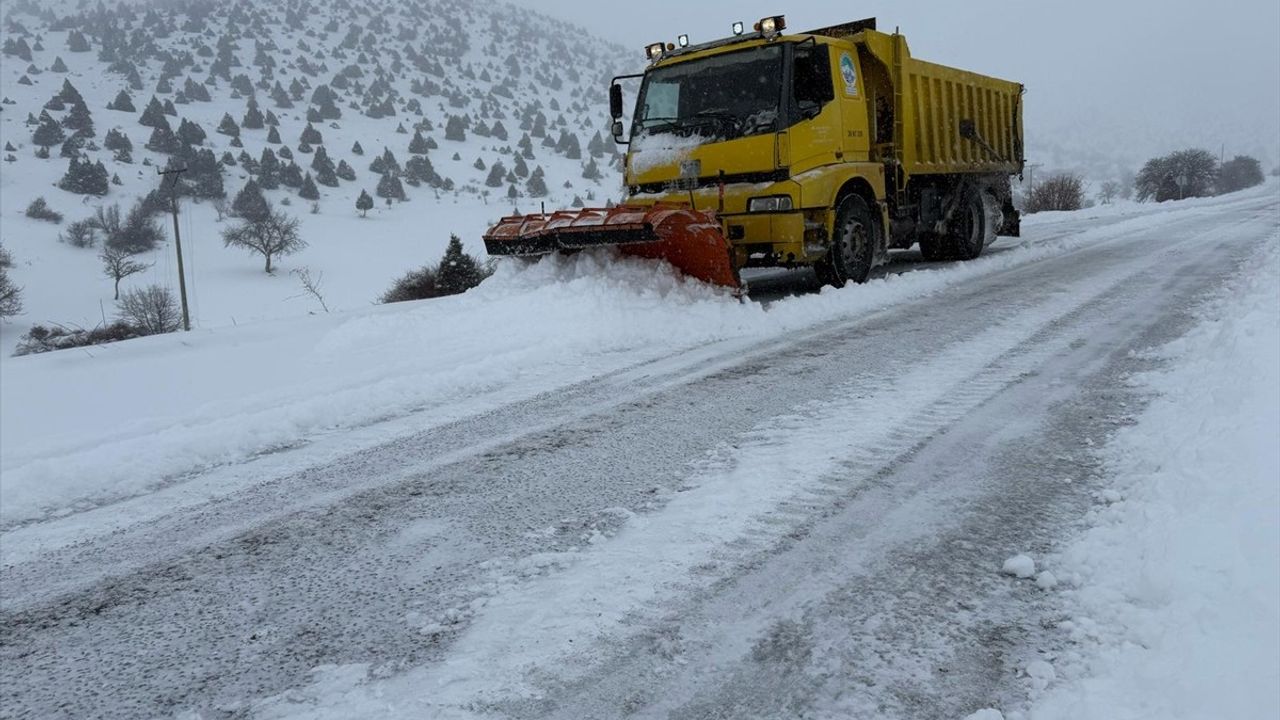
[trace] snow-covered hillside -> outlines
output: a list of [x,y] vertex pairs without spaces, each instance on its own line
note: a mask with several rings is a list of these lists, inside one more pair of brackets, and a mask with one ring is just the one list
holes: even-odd
[[[319,199],[314,205],[285,181],[266,198],[300,219],[307,250],[283,260],[273,278],[244,251],[223,248],[220,233],[225,224],[209,199],[185,199],[179,216],[196,326],[209,327],[321,311],[289,272],[304,267],[323,278],[321,289],[330,308],[351,309],[372,302],[404,271],[438,259],[451,234],[460,235],[472,253],[483,254],[479,236],[489,223],[512,210],[617,199],[619,154],[607,136],[606,86],[610,76],[639,64],[640,56],[547,17],[509,6],[440,0],[349,2],[319,0],[287,3],[188,2],[163,4],[5,3],[2,39],[0,139],[6,161],[0,168],[0,240],[15,258],[11,276],[23,289],[25,313],[0,326],[0,352],[11,353],[16,338],[34,323],[93,326],[113,316],[112,281],[103,275],[96,250],[58,242],[67,224],[90,216],[98,206],[119,204],[124,212],[158,185],[157,171],[172,154],[148,149],[155,128],[140,123],[153,96],[164,109],[167,125],[178,135],[183,121],[198,125],[206,138],[194,145],[218,157],[228,201],[253,177],[265,151],[319,180],[315,159],[321,147],[335,166],[347,163],[355,179],[330,178],[333,187],[318,183]],[[93,134],[65,151],[99,161],[120,181],[101,196],[58,189],[70,162],[58,141],[41,160],[33,137],[43,113],[63,125],[71,105],[50,100],[60,94],[68,81],[88,108]],[[154,283],[177,288],[173,247],[166,245],[142,258],[154,267],[124,281],[125,288]],[[41,196],[65,218],[61,226],[23,216],[28,203]],[[408,201],[388,201],[376,193],[383,176],[398,173]],[[113,128],[129,137],[131,161],[102,145]],[[369,168],[387,148],[402,170],[378,173]],[[376,198],[365,219],[354,206],[362,190]],[[218,132],[226,115],[238,126],[238,136]],[[264,122],[246,121],[252,98]],[[134,110],[112,109],[123,92]],[[417,131],[423,140],[410,152]]]

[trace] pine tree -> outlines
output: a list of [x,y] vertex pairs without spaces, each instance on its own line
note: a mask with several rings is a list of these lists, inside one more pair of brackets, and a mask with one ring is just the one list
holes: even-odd
[[56,121],[47,113],[42,113],[40,117],[40,124],[34,132],[32,138],[32,142],[36,145],[46,148],[63,142],[66,136],[60,124]]
[[83,147],[85,143],[85,138],[77,132],[69,137],[62,145],[60,149],[60,157],[67,158],[80,156],[83,152]]
[[331,162],[329,165],[320,168],[316,170],[316,182],[327,187],[335,187],[339,186],[338,177]]
[[311,200],[318,200],[320,196],[317,186],[309,171],[305,176],[302,186],[299,192],[299,196],[304,199]]
[[364,151],[360,143],[357,140],[353,145],[351,152],[356,155],[359,156],[364,154]]
[[321,133],[309,122],[301,133],[300,142],[310,145],[317,145],[323,142]]
[[534,197],[546,197],[548,190],[541,173],[535,172],[526,183],[526,191],[529,196]]
[[356,201],[356,209],[361,212],[361,217],[365,217],[369,209],[372,209],[374,202],[372,198],[366,191],[362,189],[359,196]]
[[109,150],[115,151],[124,150],[132,151],[132,144],[128,137],[119,128],[114,128],[108,131],[104,139],[104,147]]
[[217,130],[218,133],[233,137],[238,137],[241,130],[229,113],[225,113]]
[[225,191],[222,174],[222,165],[210,149],[201,149],[189,164],[191,191],[194,196],[203,199],[213,199],[225,197]]
[[57,97],[67,104],[84,104],[84,100],[78,90],[73,86],[69,80],[65,79]]
[[264,148],[257,165],[258,184],[264,189],[277,189],[280,184],[280,174],[282,165],[274,152],[269,148]]
[[440,295],[448,295],[459,294],[480,284],[484,277],[477,261],[463,250],[461,240],[455,235],[451,235],[450,241],[437,270],[436,283]]
[[67,172],[57,185],[62,189],[73,193],[100,196],[107,194],[110,184],[110,175],[101,161],[94,163],[74,157],[70,161]]
[[340,180],[353,181],[356,179],[356,174],[353,168],[344,160],[340,160],[335,173]]
[[465,141],[466,137],[464,121],[459,117],[450,115],[446,125],[444,139],[455,141]]
[[136,112],[136,109],[130,96],[123,88],[118,94],[113,102],[108,105],[108,109],[127,112]]
[[207,135],[203,129],[196,123],[189,121],[184,118],[181,121],[177,132],[177,136],[184,144],[194,146],[200,145],[207,139]]
[[58,55],[50,69],[52,72],[59,73],[65,73],[69,71],[63,59]]
[[495,188],[500,187],[504,182],[507,171],[501,162],[496,162],[491,166],[489,174],[485,182],[486,186]]
[[414,136],[409,145],[409,153],[414,154],[425,155],[429,149],[426,140],[421,134],[421,132],[416,130]]
[[591,157],[585,167],[582,174],[582,177],[589,180],[598,180],[602,178],[602,176],[594,157]]
[[187,98],[193,101],[204,102],[211,102],[211,97],[207,88],[202,84],[196,82],[189,77],[185,80],[183,92]]
[[280,181],[282,185],[292,188],[300,188],[303,183],[302,167],[291,161],[283,166],[280,173]]
[[605,151],[605,147],[603,139],[599,131],[596,131],[588,144],[588,153],[594,158],[598,158],[603,156]]
[[164,115],[164,108],[153,94],[150,101],[139,119],[140,125],[151,127],[168,126],[168,122]]
[[87,137],[94,137],[95,133],[92,119],[87,106],[82,102],[72,106],[68,114],[64,118],[62,122],[62,126],[69,129],[76,130],[77,134]]
[[277,126],[270,126],[267,138],[267,142],[271,144],[280,144],[282,143]]
[[69,50],[73,52],[88,52],[90,49],[89,43],[83,34],[78,30],[72,30],[68,35],[67,41]]
[[[259,129],[263,128],[265,123],[263,115],[259,108],[255,97],[250,96],[247,104],[247,108],[241,123],[242,129]],[[273,126],[272,131],[276,130]]]
[[232,203],[232,211],[238,216],[250,222],[258,222],[264,220],[270,216],[271,210],[259,186],[254,180],[250,179],[237,194]]
[[182,146],[182,142],[172,130],[167,125],[154,128],[145,146],[152,151],[164,153],[172,153],[178,151]]
[[396,174],[388,172],[382,176],[377,186],[376,191],[378,196],[390,200],[394,199],[403,201],[407,199],[403,186],[399,178]]

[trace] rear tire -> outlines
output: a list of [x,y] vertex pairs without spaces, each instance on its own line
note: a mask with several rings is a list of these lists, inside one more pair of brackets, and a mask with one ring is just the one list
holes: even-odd
[[827,257],[814,266],[819,279],[824,284],[841,287],[849,282],[862,283],[867,280],[873,263],[877,234],[875,220],[865,200],[858,195],[848,195],[838,205],[833,241]]
[[958,260],[972,260],[980,255],[984,247],[987,228],[987,218],[982,196],[982,190],[967,183],[962,191],[960,205],[952,219],[946,239],[946,243],[952,257]]

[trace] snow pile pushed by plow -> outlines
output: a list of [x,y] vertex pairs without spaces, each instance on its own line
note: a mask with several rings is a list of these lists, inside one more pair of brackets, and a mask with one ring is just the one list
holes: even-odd
[[1063,554],[1059,564],[1078,576],[1078,589],[1064,591],[1076,614],[1059,626],[1084,653],[1064,656],[1059,674],[1068,678],[1039,699],[1029,717],[1038,720],[1077,718],[1260,718],[1280,715],[1276,683],[1280,673],[1280,453],[1280,254],[1278,234],[1243,282],[1205,310],[1203,324],[1162,350],[1174,368],[1139,379],[1160,396],[1103,451],[1119,483],[1092,520],[1097,524]]

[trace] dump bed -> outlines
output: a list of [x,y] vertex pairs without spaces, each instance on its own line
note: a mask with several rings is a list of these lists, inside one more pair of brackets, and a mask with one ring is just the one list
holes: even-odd
[[[903,168],[910,174],[965,172],[996,172],[1010,174],[1021,172],[1022,149],[1021,88],[1019,84],[908,57],[903,64],[899,79],[904,97],[904,124],[901,141]],[[961,120],[973,120],[977,140],[970,140],[961,136]]]
[[[913,58],[903,35],[864,30],[854,39],[887,70],[893,94],[894,122],[894,151],[906,174],[972,173],[979,172],[1014,174],[1021,172],[1023,160],[1022,110],[1021,99],[1023,88],[1020,84]],[[961,134],[962,121],[972,121],[975,133],[970,140]]]

